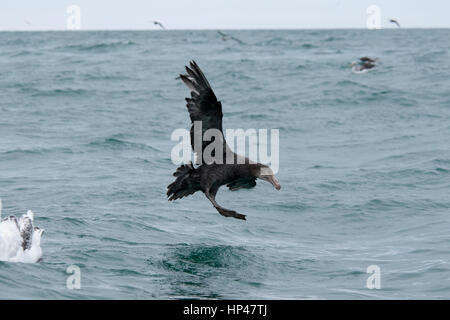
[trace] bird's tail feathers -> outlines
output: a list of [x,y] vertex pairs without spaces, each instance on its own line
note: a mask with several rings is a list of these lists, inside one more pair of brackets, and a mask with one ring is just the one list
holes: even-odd
[[169,201],[175,200],[189,195],[195,193],[198,189],[196,188],[198,178],[196,174],[196,170],[193,166],[192,163],[188,163],[177,168],[173,175],[177,177],[175,181],[168,186],[167,196]]
[[181,165],[181,166],[177,168],[176,172],[173,173],[173,176],[178,177],[183,176],[187,174],[192,171],[195,171],[195,169],[190,161],[188,164]]

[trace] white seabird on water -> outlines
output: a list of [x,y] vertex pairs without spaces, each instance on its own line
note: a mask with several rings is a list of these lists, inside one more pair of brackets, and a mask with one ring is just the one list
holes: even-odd
[[0,199],[0,261],[31,263],[39,262],[42,258],[42,249],[40,245],[41,239],[44,229],[34,226],[34,213],[30,210],[19,218],[12,216],[2,219],[1,217],[2,203]]

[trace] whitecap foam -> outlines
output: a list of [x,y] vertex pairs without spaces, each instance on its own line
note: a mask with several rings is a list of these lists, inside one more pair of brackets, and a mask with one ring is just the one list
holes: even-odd
[[34,226],[34,213],[30,210],[19,218],[12,216],[2,219],[1,216],[2,204],[0,199],[0,261],[16,262],[31,263],[35,263],[40,261],[42,257],[41,238],[44,230]]

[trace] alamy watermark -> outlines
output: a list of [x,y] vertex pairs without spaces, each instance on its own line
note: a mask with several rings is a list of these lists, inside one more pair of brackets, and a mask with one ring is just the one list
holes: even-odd
[[81,8],[77,5],[69,5],[66,10],[66,12],[68,15],[66,22],[66,28],[69,30],[80,30],[81,28]]
[[371,5],[366,9],[366,13],[368,16],[366,21],[366,25],[368,29],[381,29],[381,10],[379,6],[375,5]]
[[370,265],[369,267],[368,265],[366,272],[369,274],[371,274],[368,278],[366,282],[366,287],[369,289],[381,289],[381,270],[379,266],[377,265]]
[[66,282],[66,286],[67,288],[72,290],[77,289],[81,289],[81,272],[80,268],[76,265],[70,265],[66,270],[67,275],[68,274],[72,274],[67,278]]
[[[191,151],[191,136],[189,131],[185,129],[178,129],[174,130],[171,136],[171,140],[179,142],[172,148],[171,155],[171,160],[176,165],[191,162],[211,164],[245,164],[247,160],[244,155],[249,157],[250,161],[257,161],[263,164],[270,166],[275,175],[279,169],[279,129],[248,129],[244,131],[243,129],[226,129],[224,135],[220,129],[211,128],[203,132],[202,121],[195,121],[193,128],[194,150],[197,159],[194,159]],[[203,142],[209,142],[203,150]],[[236,157],[235,153],[241,156]],[[269,132],[270,134],[270,144],[269,141]],[[270,155],[268,152],[270,146]]]

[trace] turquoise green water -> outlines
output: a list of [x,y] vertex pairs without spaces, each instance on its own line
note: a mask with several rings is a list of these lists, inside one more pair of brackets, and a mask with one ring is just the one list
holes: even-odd
[[[36,224],[46,230],[42,240],[43,262],[36,264],[0,263],[0,298],[58,299],[75,298],[125,299],[190,298],[328,298],[450,298],[450,242],[450,83],[449,48],[450,30],[363,30],[313,31],[233,31],[245,44],[222,41],[215,31],[137,32],[80,32],[0,33],[0,192],[4,215],[20,215],[32,208]],[[278,128],[280,132],[280,169],[278,175],[282,187],[281,192],[262,182],[253,189],[232,193],[225,188],[218,193],[218,202],[247,215],[247,222],[222,218],[201,193],[169,204],[164,193],[176,167],[170,160],[172,130],[190,127],[184,100],[189,91],[175,78],[191,58],[200,63],[223,106],[225,128]],[[352,74],[348,63],[364,55],[380,58],[377,68],[365,74]],[[378,265],[381,269],[381,290],[366,289],[367,266]],[[78,265],[81,270],[81,290],[66,289],[68,265]]]

